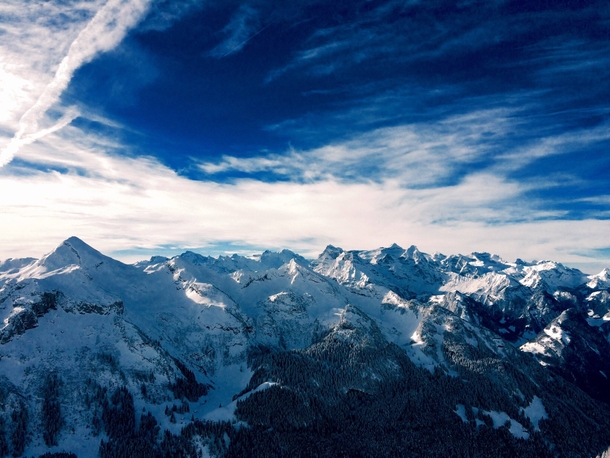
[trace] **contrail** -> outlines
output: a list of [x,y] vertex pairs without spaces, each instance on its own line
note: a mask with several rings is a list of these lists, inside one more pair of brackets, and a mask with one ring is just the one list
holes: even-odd
[[222,54],[221,59],[228,56],[229,55],[235,51],[242,48],[246,43],[255,37],[266,29],[272,24],[270,23],[262,28],[258,31],[252,35],[250,36],[245,40],[239,43],[239,44],[223,55]]
[[61,62],[51,82],[45,89],[34,105],[27,110],[21,118],[19,124],[19,129],[5,149],[0,154],[0,167],[9,163],[18,152],[20,148],[48,134],[64,127],[79,115],[73,107],[52,127],[40,130],[37,124],[46,112],[59,98],[68,85],[75,70],[85,63],[89,62],[98,54],[114,48],[125,36],[128,30],[137,24],[145,14],[152,0],[109,0],[95,15],[72,43],[67,54]]

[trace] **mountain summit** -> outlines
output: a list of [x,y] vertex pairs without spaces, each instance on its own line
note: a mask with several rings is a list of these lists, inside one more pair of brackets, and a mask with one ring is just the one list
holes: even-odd
[[39,264],[50,270],[54,270],[67,267],[71,265],[78,266],[93,266],[110,258],[105,256],[78,238],[73,236],[67,239],[63,242],[53,251],[42,258]]
[[74,236],[40,259],[6,260],[0,266],[0,455],[29,456],[62,450],[81,456],[411,456],[598,456],[610,448],[610,298],[608,269],[592,277],[554,262],[510,262],[485,252],[466,255],[429,255],[412,246],[347,251],[330,245],[311,262],[288,249],[247,258],[236,255],[213,258],[190,252],[171,258],[157,257],[130,266],[109,258]]

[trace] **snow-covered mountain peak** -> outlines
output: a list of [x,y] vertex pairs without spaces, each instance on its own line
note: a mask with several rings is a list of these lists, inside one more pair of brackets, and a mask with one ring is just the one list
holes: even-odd
[[367,251],[363,251],[355,252],[358,257],[362,260],[373,265],[387,263],[396,261],[400,258],[405,254],[405,250],[401,247],[394,243],[393,245],[387,248],[386,247],[382,247],[375,250]]
[[43,257],[40,261],[40,265],[51,271],[64,268],[72,265],[85,267],[94,266],[111,259],[101,253],[78,238],[73,236],[63,242],[53,251]]
[[585,283],[587,278],[580,270],[566,267],[563,264],[552,261],[540,261],[533,265],[527,265],[522,268],[526,276],[520,280],[520,283],[530,288],[538,289],[542,289],[552,294],[560,287],[574,288]]
[[595,277],[597,277],[607,281],[610,280],[610,269],[608,268],[604,268],[601,272],[596,275],[592,276]]
[[463,276],[470,276],[483,274],[486,270],[482,264],[478,265],[476,259],[470,256],[466,256],[461,254],[453,255],[445,256],[438,261],[444,270],[450,272]]
[[355,252],[359,258],[372,264],[376,264],[383,261],[403,259],[412,261],[416,263],[422,261],[427,261],[429,257],[417,249],[416,245],[412,245],[406,250],[394,242],[390,247],[382,247],[375,250],[367,251],[359,251]]
[[320,273],[326,271],[336,264],[337,260],[345,255],[345,251],[341,248],[331,245],[327,245],[323,252],[319,255],[317,259],[311,261],[310,266]]
[[298,265],[295,259],[293,257],[286,266],[288,271],[291,275],[295,275],[298,274]]
[[307,263],[307,261],[301,256],[287,249],[283,249],[282,251],[278,252],[274,252],[267,250],[262,253],[259,259],[261,269],[265,270],[270,269],[277,269],[283,265],[289,263],[293,259],[298,259],[302,263]]
[[423,253],[414,245],[412,245],[404,252],[403,257],[407,259],[411,259],[415,261],[419,261],[423,257]]
[[[303,275],[308,276],[309,270],[304,268],[297,260],[296,258],[292,258],[286,263],[277,269],[277,274],[287,276],[291,278],[291,283],[293,283],[298,275]],[[269,275],[269,273],[266,274]]]
[[343,253],[344,251],[342,248],[333,246],[329,244],[319,256],[318,259],[336,259],[339,255]]
[[588,276],[589,281],[587,282],[587,286],[592,289],[610,289],[610,269],[604,268],[601,272],[595,275]]
[[192,252],[193,251],[187,251],[179,255],[179,257],[195,265],[200,265],[205,264],[208,259],[208,258],[200,254]]
[[412,256],[412,253],[415,252],[420,253],[415,246],[411,246],[406,250],[394,242],[390,247],[384,248],[380,248],[379,251],[384,255],[389,255],[395,258],[408,257]]
[[353,339],[358,331],[362,332],[363,330],[365,335],[373,334],[375,337],[379,332],[378,328],[374,321],[364,313],[356,307],[348,304],[344,309],[339,312],[339,321],[333,329],[335,335],[343,335],[344,338],[349,338]]
[[485,252],[473,252],[471,256],[475,259],[470,263],[475,266],[482,267],[486,270],[491,271],[501,271],[505,269],[511,267],[509,263],[505,261],[498,255]]
[[447,258],[447,256],[440,252],[436,251],[431,256],[431,260],[432,260],[439,263],[443,261],[443,260]]
[[108,257],[104,255],[76,237],[71,237],[59,245],[56,249],[37,260],[30,258],[18,260],[11,260],[6,267],[12,267],[0,273],[0,278],[7,280],[12,279],[20,281],[27,279],[41,279],[58,274],[65,274],[79,270],[90,271],[96,270],[105,263],[115,265],[126,266],[120,262]]

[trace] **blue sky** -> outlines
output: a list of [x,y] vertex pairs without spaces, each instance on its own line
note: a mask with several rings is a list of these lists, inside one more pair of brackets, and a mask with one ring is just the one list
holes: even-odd
[[224,1],[108,0],[36,1],[8,0],[0,6],[0,207],[2,218],[0,258],[41,254],[72,234],[125,261],[190,249],[213,254],[288,248],[312,257],[330,243],[350,250],[414,244],[425,252],[464,253],[489,250],[509,259],[554,259],[592,272],[610,264],[610,7],[607,2],[413,1]]

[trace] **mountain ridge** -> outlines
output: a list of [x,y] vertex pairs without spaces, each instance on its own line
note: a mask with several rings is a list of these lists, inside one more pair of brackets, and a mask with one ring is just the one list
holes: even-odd
[[[455,436],[462,457],[483,452],[492,443],[508,456],[554,456],[559,449],[571,456],[597,456],[610,446],[610,401],[607,397],[610,353],[608,270],[592,277],[552,261],[509,262],[487,252],[464,255],[429,255],[412,246],[347,251],[329,244],[316,260],[308,260],[289,250],[247,258],[236,255],[214,258],[188,252],[170,258],[159,257],[129,265],[109,258],[74,236],[40,259],[8,260],[0,264],[0,371],[6,381],[0,391],[6,401],[0,412],[0,453],[4,435],[7,453],[17,456],[69,449],[81,456],[113,456],[140,442],[142,424],[154,424],[168,432],[151,436],[147,457],[174,447],[175,456],[195,456],[193,446],[211,456],[241,456],[254,440],[263,456],[290,449],[295,456],[310,456],[303,448],[308,434],[320,439],[312,456],[336,456],[356,444],[370,454],[426,456],[430,453],[447,454],[445,447],[429,441],[431,432],[415,425],[433,425],[426,408],[442,416],[442,429]],[[128,427],[120,434],[111,421],[114,410],[130,405],[112,399],[132,399],[133,411],[124,413]],[[12,418],[27,413],[26,436],[20,436]],[[357,431],[382,426],[383,443]],[[574,339],[564,342],[553,338],[563,326]],[[57,405],[58,418],[48,419],[44,405]],[[406,430],[427,445],[421,449],[403,435]],[[367,409],[388,409],[379,417],[366,417]],[[429,403],[441,393],[446,399],[434,410]],[[273,404],[282,423],[267,414]],[[545,411],[532,420],[522,412]],[[415,419],[414,405],[419,406],[421,418]]]

